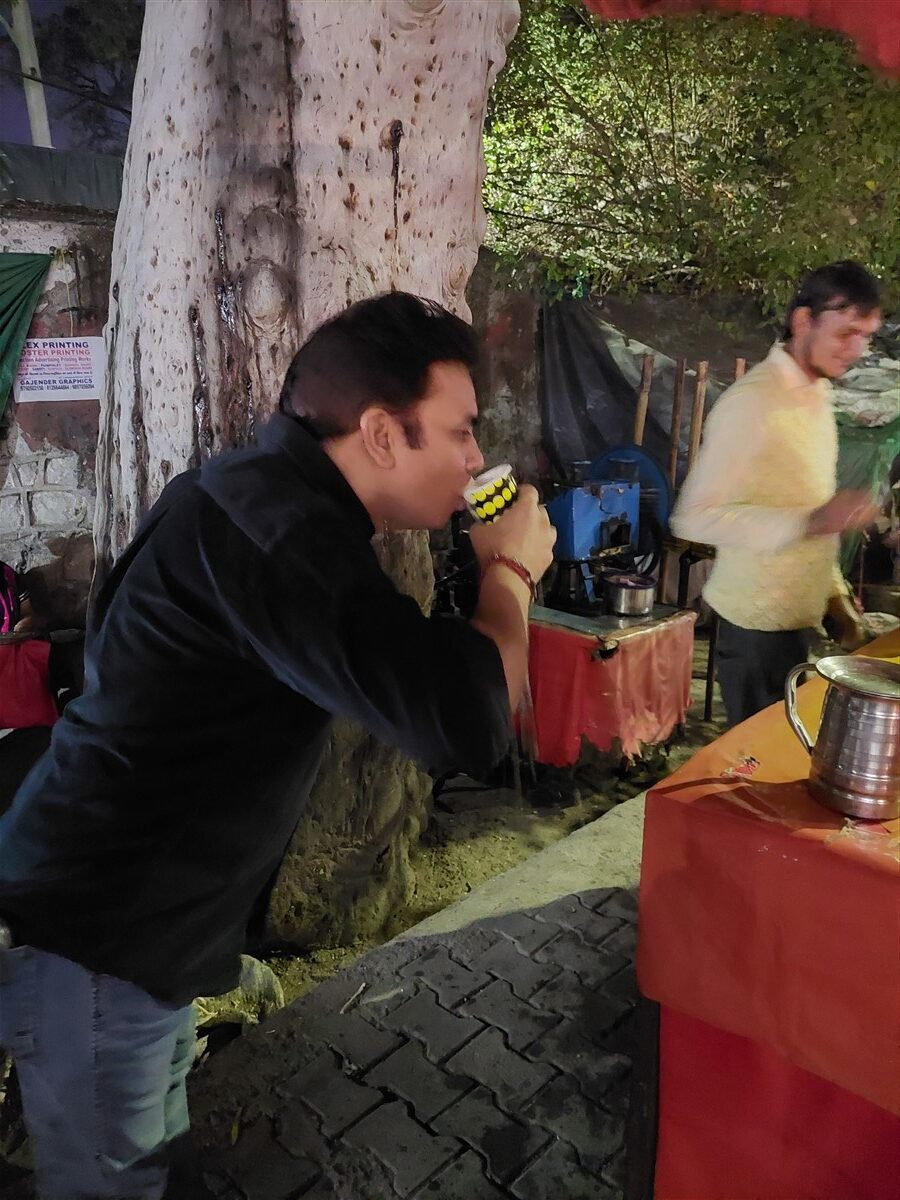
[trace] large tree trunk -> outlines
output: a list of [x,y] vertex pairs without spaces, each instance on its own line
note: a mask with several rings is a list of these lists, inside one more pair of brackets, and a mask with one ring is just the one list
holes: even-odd
[[[101,417],[95,537],[99,579],[131,538],[140,518],[171,476],[215,453],[246,442],[273,408],[292,353],[317,324],[355,299],[393,288],[419,292],[467,316],[464,292],[483,234],[481,133],[488,90],[503,61],[519,15],[516,0],[386,0],[351,4],[324,0],[153,0],[147,7],[114,249],[107,343],[110,375]],[[425,782],[418,770],[343,727],[286,862],[271,911],[278,936],[296,941],[344,936],[353,927],[377,925],[410,886],[406,852],[424,819]],[[431,583],[424,538],[407,534],[384,549],[421,603],[428,604]]]

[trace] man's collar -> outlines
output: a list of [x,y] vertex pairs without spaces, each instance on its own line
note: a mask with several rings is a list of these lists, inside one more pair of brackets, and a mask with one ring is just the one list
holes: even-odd
[[276,411],[261,430],[258,443],[265,452],[282,454],[298,467],[304,479],[330,496],[344,508],[366,538],[370,539],[375,531],[368,512],[343,474],[325,451],[320,440],[316,439],[298,420]]
[[775,343],[769,353],[768,359],[781,377],[784,384],[789,390],[805,388],[811,390],[806,394],[825,399],[830,395],[831,385],[827,379],[810,380],[786,348],[784,343]]

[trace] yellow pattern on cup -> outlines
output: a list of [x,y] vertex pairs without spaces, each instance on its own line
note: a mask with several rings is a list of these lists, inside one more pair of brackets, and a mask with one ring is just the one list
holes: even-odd
[[499,518],[508,506],[509,508],[517,497],[518,488],[511,470],[505,473],[479,482],[477,491],[469,492],[465,497],[472,513],[479,520],[489,523]]

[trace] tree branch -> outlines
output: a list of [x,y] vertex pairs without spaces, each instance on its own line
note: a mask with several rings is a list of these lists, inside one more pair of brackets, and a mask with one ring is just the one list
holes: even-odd
[[644,230],[623,226],[612,227],[593,223],[564,221],[552,218],[528,214],[517,213],[486,205],[485,210],[492,214],[502,216],[525,223],[532,222],[570,229],[585,229],[597,232],[621,233],[625,232],[640,236]]
[[[624,181],[621,173],[612,173],[608,178],[598,173],[592,174],[585,172],[580,177],[592,179],[595,191],[611,202],[625,206],[630,203],[632,208],[659,218],[663,217],[668,210],[662,207],[653,200],[652,193],[645,189],[637,192],[630,188],[622,186]],[[491,179],[516,179],[516,171],[495,168],[491,172]],[[557,172],[541,170],[538,175],[543,178],[552,175],[564,176],[570,173],[563,170]],[[496,185],[503,188],[503,184]]]
[[99,90],[99,86],[93,77],[75,63],[70,63],[69,66],[76,84],[84,86],[91,90]]
[[684,218],[681,200],[681,189],[679,179],[679,173],[675,119],[673,84],[668,49],[668,28],[664,23],[663,30],[663,47],[668,93],[673,169],[673,176],[678,194],[678,201],[679,223],[683,230]]
[[[534,193],[522,187],[515,187],[500,185],[494,185],[497,191],[517,200],[532,201],[545,205],[550,204],[555,212],[576,214],[581,215],[595,211],[606,213],[611,205],[627,214],[634,213],[635,209],[623,197],[614,195],[600,198],[595,202],[588,200],[583,203],[567,204],[557,199]],[[635,226],[621,226],[621,228],[634,231]],[[648,232],[647,225],[642,225],[642,231]]]
[[46,87],[50,87],[76,96],[83,100],[89,101],[118,112],[130,119],[131,115],[131,110],[111,101],[102,92],[90,93],[59,83],[49,80],[45,77],[32,76],[10,68],[0,67],[0,72],[14,78],[20,78],[24,80],[40,82]]
[[[534,64],[548,82],[559,92],[565,96],[570,106],[570,110],[580,116],[600,137],[601,141],[605,143],[613,155],[616,149],[610,134],[589,109],[579,103],[569,92],[559,79],[550,72],[544,69],[543,65],[539,63]],[[629,179],[632,186],[632,197],[637,200],[637,191],[634,179]]]

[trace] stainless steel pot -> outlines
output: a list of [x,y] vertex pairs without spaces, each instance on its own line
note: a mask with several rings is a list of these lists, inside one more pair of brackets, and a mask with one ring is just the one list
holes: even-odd
[[[900,664],[855,655],[826,657],[814,664],[806,663],[793,668],[786,679],[785,700],[788,722],[812,758],[808,786],[825,806],[849,816],[866,819],[890,820],[900,816]],[[799,675],[816,670],[829,683],[814,745],[796,711],[796,689]]]
[[648,576],[636,574],[612,573],[603,577],[604,594],[607,605],[611,612],[625,616],[643,616],[651,613],[655,602],[656,582]]

